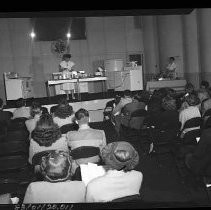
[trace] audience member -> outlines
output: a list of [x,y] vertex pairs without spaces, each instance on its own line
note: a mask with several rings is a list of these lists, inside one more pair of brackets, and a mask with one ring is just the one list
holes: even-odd
[[16,107],[18,107],[14,110],[13,115],[13,119],[18,118],[23,118],[21,117],[29,118],[30,116],[30,108],[28,107],[26,107],[25,100],[22,98],[18,99],[16,102]]
[[0,122],[9,124],[10,121],[13,116],[12,112],[6,111],[3,110],[3,101],[0,97]]
[[86,202],[108,202],[122,197],[139,195],[139,192],[141,187],[143,176],[141,172],[133,170],[139,162],[139,156],[137,152],[129,142],[124,142],[115,142],[111,143],[104,147],[101,154],[103,161],[105,164],[104,169],[105,167],[106,173],[102,176],[98,177],[90,181],[87,186],[86,197]]
[[120,114],[123,107],[127,104],[132,102],[131,91],[129,90],[125,90],[124,92],[124,96],[122,97],[120,101],[117,105],[113,110],[113,115],[118,115]]
[[35,129],[37,121],[39,120],[42,113],[41,106],[39,102],[35,101],[33,102],[32,103],[32,104],[30,108],[31,119],[26,120],[25,122],[27,129],[31,135],[31,132]]
[[179,116],[179,120],[181,123],[181,127],[180,129],[182,130],[186,121],[192,119],[192,118],[201,117],[201,115],[199,109],[200,101],[198,97],[194,94],[190,94],[186,97],[185,101],[186,99],[187,104],[187,108],[183,109],[184,110],[180,111]]
[[193,148],[192,151],[187,154],[186,155],[185,160],[186,164],[190,170],[191,169],[196,175],[206,175],[210,176],[211,174],[211,169],[210,165],[211,161],[211,128],[204,130],[203,131],[201,137],[196,147]]
[[32,159],[35,154],[43,151],[50,150],[57,150],[68,151],[67,140],[66,142],[66,137],[62,137],[60,130],[57,124],[55,124],[53,120],[51,115],[47,114],[43,114],[45,115],[41,115],[40,119],[37,123],[35,128],[32,132],[31,137],[29,151],[29,163],[33,164],[32,163]]
[[[90,120],[88,111],[84,109],[79,109],[75,114],[76,122],[79,126],[79,127],[78,131],[71,131],[67,133],[67,136],[68,146],[73,150],[83,147],[89,147],[98,148],[101,150],[106,144],[106,139],[104,131],[102,130],[93,129],[89,127],[89,122]],[[98,154],[96,154],[92,156],[92,155],[86,158],[76,158],[78,164],[82,164],[90,162],[94,163],[98,163],[100,160],[100,158]]]
[[208,82],[204,80],[202,81],[201,81],[200,85],[200,89],[203,89],[208,90],[209,88],[209,82]]
[[207,98],[209,99],[204,100],[202,104],[201,105],[201,114],[203,118],[204,116],[204,115],[206,112],[207,111],[211,109],[211,98]]
[[199,98],[201,103],[203,103],[203,101],[209,98],[210,98],[209,94],[206,89],[200,89],[197,91],[198,97]]
[[44,178],[44,181],[32,182],[28,187],[26,191],[23,203],[81,203],[85,202],[85,193],[86,189],[84,183],[80,181],[71,181],[77,167],[78,167],[74,160],[69,156],[68,152],[58,151],[54,151],[47,156],[42,158],[41,168],[41,172]]
[[56,124],[60,127],[64,125],[72,123],[73,121],[74,114],[72,106],[70,106],[68,102],[64,97],[59,103],[53,115],[53,119]]

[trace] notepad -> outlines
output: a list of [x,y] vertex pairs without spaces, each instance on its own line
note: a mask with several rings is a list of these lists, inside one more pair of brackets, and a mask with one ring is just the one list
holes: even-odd
[[98,165],[93,163],[90,163],[86,164],[81,164],[80,166],[81,170],[81,174],[82,180],[87,187],[87,184],[92,180],[100,176],[102,176],[105,174],[105,170],[102,166],[98,166]]

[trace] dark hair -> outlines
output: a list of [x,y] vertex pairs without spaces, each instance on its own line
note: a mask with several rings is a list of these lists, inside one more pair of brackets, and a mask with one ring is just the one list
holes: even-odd
[[173,57],[168,58],[174,60],[176,59]]
[[39,102],[37,101],[33,101],[31,106],[30,109],[30,114],[33,118],[36,114],[40,114],[41,112],[41,106]]
[[128,88],[127,90],[124,90],[124,96],[131,96],[131,92]]
[[189,105],[190,106],[195,106],[199,104],[200,104],[200,99],[198,98],[199,97],[194,94],[189,94],[185,99],[185,100]]
[[205,86],[206,89],[209,88],[209,82],[203,80],[200,85],[201,86]]
[[75,118],[78,120],[81,120],[82,118],[89,117],[89,112],[85,109],[81,109],[83,108],[79,109],[75,114]]
[[41,146],[44,146],[49,147],[61,137],[61,132],[58,125],[54,123],[52,116],[49,114],[42,114],[35,128],[32,132],[32,139],[36,142]]
[[150,99],[148,106],[148,109],[149,113],[153,113],[157,112],[162,111],[162,98],[154,96]]
[[16,102],[16,107],[19,108],[25,106],[25,100],[23,98],[19,98]]
[[177,108],[176,104],[176,100],[173,98],[169,96],[167,96],[163,98],[162,101],[162,108],[167,111],[168,110],[176,110]]
[[189,91],[193,92],[194,90],[194,85],[193,84],[189,82],[189,84],[188,82],[185,86],[185,90],[187,91]]
[[71,105],[70,106],[67,100],[68,99],[62,98],[59,103],[54,113],[54,116],[58,117],[62,119],[64,119],[72,115],[73,113],[73,109]]
[[64,54],[62,58],[63,60],[67,58],[71,59],[70,58],[72,57],[71,54]]
[[0,100],[0,109],[3,105],[3,101],[1,97]]

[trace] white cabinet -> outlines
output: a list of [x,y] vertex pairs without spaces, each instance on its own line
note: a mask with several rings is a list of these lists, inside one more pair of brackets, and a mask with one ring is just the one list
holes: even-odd
[[9,78],[8,75],[10,73],[4,73],[4,81],[5,87],[6,99],[9,100],[16,100],[20,98],[28,98],[33,97],[32,86],[32,84],[31,77],[25,77],[13,78]]
[[106,76],[108,77],[107,83],[108,85],[108,89],[113,89],[116,91],[123,91],[127,89],[132,90],[130,91],[143,90],[143,81],[142,66],[138,66],[135,70],[130,70],[130,68],[123,68],[125,69],[124,71],[120,71],[106,72]]

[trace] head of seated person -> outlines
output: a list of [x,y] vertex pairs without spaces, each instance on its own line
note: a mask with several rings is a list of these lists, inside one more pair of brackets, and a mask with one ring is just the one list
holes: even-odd
[[211,98],[209,98],[202,103],[201,104],[201,109],[202,117],[204,115],[207,110],[211,109]]
[[129,89],[125,89],[127,90],[124,90],[123,95],[124,98],[130,98],[131,96],[131,91]]
[[205,100],[209,98],[210,98],[208,91],[205,89],[200,89],[197,91],[198,97],[199,98],[201,103]]
[[35,116],[40,116],[42,113],[41,106],[39,102],[37,101],[33,101],[31,106],[30,109],[30,114],[33,119]]
[[201,81],[200,85],[200,89],[208,89],[209,87],[209,82],[204,80],[202,81]]
[[39,121],[37,123],[35,128],[32,133],[32,139],[36,142],[41,146],[44,146],[49,147],[61,137],[61,133],[59,128],[57,124],[55,124],[51,115],[49,114],[42,114],[40,117]]
[[193,84],[189,82],[189,83],[186,84],[185,89],[185,95],[186,93],[191,94],[195,92],[194,85]]
[[75,114],[75,118],[76,122],[79,126],[80,127],[84,125],[88,125],[90,121],[89,114],[89,113],[86,109],[82,109],[82,108],[78,110]]
[[130,143],[124,141],[120,141],[118,142],[113,142],[107,145],[102,149],[101,154],[102,159],[104,164],[105,164],[104,167],[106,171],[111,170],[122,170],[126,172],[129,171],[133,170],[138,164],[139,162],[139,155],[138,153]]
[[70,117],[74,113],[73,110],[72,106],[70,105],[69,104],[67,100],[68,99],[62,98],[64,99],[61,99],[54,113],[54,117],[57,117],[63,119]]
[[42,157],[42,159],[40,167],[40,172],[42,176],[44,181],[53,182],[60,182],[70,180],[72,180],[72,178],[74,174],[77,167],[76,163],[75,162],[71,157],[68,152],[61,151],[57,150],[51,152],[46,156]]
[[185,102],[187,102],[187,105],[190,106],[199,106],[200,104],[200,100],[197,95],[193,94],[189,94],[185,99]]
[[142,90],[140,92],[139,90],[137,94],[136,94],[140,99],[140,101],[146,103],[144,104],[148,104],[150,97],[150,93],[148,91]]
[[176,100],[172,97],[171,96],[167,96],[163,98],[162,101],[162,108],[166,111],[175,111],[177,108],[176,104]]

